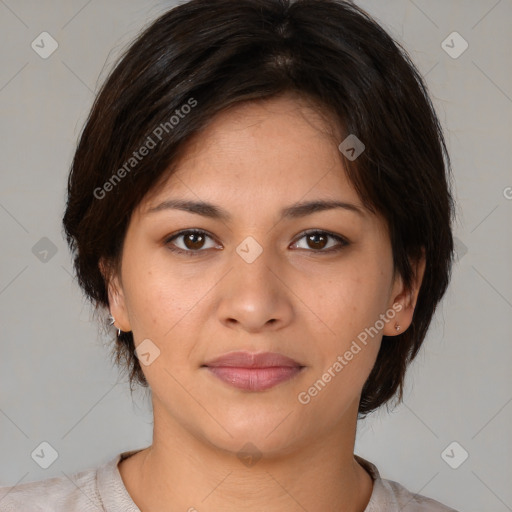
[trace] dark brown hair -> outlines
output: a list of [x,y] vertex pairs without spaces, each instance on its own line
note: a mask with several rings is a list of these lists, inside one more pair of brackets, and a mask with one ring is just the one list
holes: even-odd
[[[384,336],[375,365],[363,389],[359,409],[361,417],[390,400],[396,393],[401,401],[406,367],[419,351],[435,311],[449,283],[454,250],[451,226],[454,205],[450,190],[451,166],[442,131],[424,81],[403,48],[362,9],[349,2],[328,0],[192,0],[168,10],[141,33],[120,58],[99,91],[81,135],[72,164],[68,184],[68,200],[63,222],[79,284],[97,311],[108,311],[108,282],[99,270],[100,258],[109,263],[112,272],[119,270],[124,238],[131,214],[144,197],[173,172],[174,165],[190,137],[199,132],[217,113],[242,102],[262,100],[291,92],[322,106],[347,135],[354,134],[366,145],[363,152],[354,162],[339,152],[350,180],[367,209],[382,215],[388,223],[395,269],[409,289],[414,276],[413,263],[425,250],[426,267],[410,329],[393,338]],[[120,368],[129,371],[130,389],[134,382],[148,386],[136,355],[132,332],[121,332],[112,351]]]

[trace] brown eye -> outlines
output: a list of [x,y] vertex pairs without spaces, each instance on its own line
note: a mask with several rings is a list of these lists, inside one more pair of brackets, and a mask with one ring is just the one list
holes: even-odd
[[168,238],[164,243],[168,245],[170,250],[177,253],[194,256],[206,251],[206,249],[216,247],[213,242],[209,247],[204,245],[208,239],[212,240],[212,237],[202,230],[184,230]]
[[328,242],[328,238],[329,237],[324,234],[319,233],[315,233],[306,235],[307,240],[309,245],[312,249],[319,250],[323,249],[327,244]]
[[202,234],[195,233],[191,233],[189,234],[184,236],[183,240],[186,247],[191,250],[195,250],[199,249],[203,246],[205,238]]
[[[313,252],[326,253],[334,252],[340,250],[344,247],[349,245],[348,241],[342,237],[329,232],[317,230],[304,233],[299,240],[306,239],[306,244],[301,247],[297,241],[294,245],[301,249],[311,249]],[[338,243],[328,246],[330,238],[331,239]]]
[[[197,256],[208,249],[216,247],[211,236],[203,230],[184,230],[168,238],[165,243],[171,251],[189,256]],[[293,245],[300,249],[305,249],[315,253],[329,253],[338,251],[349,245],[349,241],[342,237],[326,231],[317,230],[304,233],[299,240]],[[305,246],[300,246],[300,241],[304,239],[306,240]],[[207,246],[208,239],[213,241]],[[333,245],[331,241],[335,242]]]

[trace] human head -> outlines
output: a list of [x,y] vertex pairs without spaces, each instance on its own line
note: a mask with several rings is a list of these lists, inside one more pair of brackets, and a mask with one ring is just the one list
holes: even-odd
[[[339,152],[348,177],[365,207],[386,219],[392,250],[394,271],[411,290],[414,282],[414,263],[424,255],[426,266],[409,329],[397,336],[383,338],[375,364],[363,388],[358,412],[363,416],[402,392],[406,367],[419,351],[437,306],[448,286],[453,252],[451,221],[453,207],[449,187],[450,164],[442,132],[424,82],[404,50],[368,15],[352,3],[329,0],[238,0],[192,0],[168,11],[144,31],[121,58],[99,92],[80,139],[69,176],[67,209],[63,220],[67,239],[75,254],[75,267],[80,286],[98,310],[109,310],[108,286],[99,266],[103,260],[112,276],[120,272],[123,244],[132,213],[148,194],[158,189],[172,175],[191,138],[215,119],[216,115],[245,102],[268,99],[289,91],[307,100],[329,119],[340,143],[351,133],[365,144],[365,149],[353,162]],[[131,332],[124,332],[116,338],[115,353],[117,361],[129,370],[131,381],[146,385]]]

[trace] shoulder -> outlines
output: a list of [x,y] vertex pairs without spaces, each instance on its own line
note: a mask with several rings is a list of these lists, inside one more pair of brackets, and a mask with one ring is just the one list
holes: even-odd
[[47,479],[35,482],[24,483],[8,487],[0,487],[0,512],[13,512],[21,510],[20,505],[28,512],[61,512],[72,510],[97,511],[98,496],[95,482],[96,470],[92,469],[71,475],[71,479],[64,476]]
[[85,512],[103,510],[97,483],[97,476],[98,468],[89,469],[66,476],[50,478],[34,482],[22,483],[12,486],[6,486],[0,487],[0,512],[18,512],[22,510],[26,512],[67,512],[78,510]]
[[403,512],[457,512],[456,510],[433,499],[422,495],[412,493],[399,483],[391,480],[381,479],[382,487],[387,490],[392,504]]
[[376,466],[370,462],[356,455],[355,458],[370,474],[373,480],[373,490],[370,501],[364,512],[387,512],[393,510],[399,510],[402,512],[457,512],[456,510],[433,499],[422,495],[413,493],[397,482],[381,478],[378,470]]

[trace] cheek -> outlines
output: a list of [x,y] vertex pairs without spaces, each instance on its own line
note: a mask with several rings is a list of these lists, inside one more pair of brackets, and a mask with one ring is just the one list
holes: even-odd
[[126,265],[127,270],[126,301],[134,333],[138,339],[139,336],[159,338],[167,331],[181,318],[186,314],[191,297],[190,290],[183,281],[161,262],[156,259],[152,262],[147,258],[143,260],[138,260]]
[[205,273],[198,271],[193,262],[189,265],[175,265],[165,250],[143,253],[138,258],[132,257],[126,264],[127,286],[127,305],[132,322],[132,327],[136,340],[147,338],[153,339],[162,347],[168,344],[177,336],[181,339],[198,328],[195,319],[201,310],[200,305],[206,303],[208,293],[215,285],[219,278],[212,272],[210,278],[206,278]]
[[316,307],[322,320],[329,328],[315,328],[318,351],[312,358],[315,363],[310,384],[314,393],[317,386],[322,389],[325,383],[326,392],[322,391],[318,396],[323,395],[318,402],[319,407],[332,407],[333,402],[339,405],[333,408],[332,415],[342,414],[346,405],[357,398],[374,365],[381,343],[381,333],[370,330],[380,315],[382,302],[379,295],[382,291],[369,272],[362,272],[354,268],[346,274],[342,272],[337,279],[329,281],[329,293],[316,294]]
[[324,280],[326,284],[319,289],[312,288],[310,279],[302,282],[302,294],[308,298],[307,303],[316,314],[314,320],[318,325],[315,330],[322,339],[321,343],[323,355],[323,364],[335,361],[338,355],[342,355],[351,348],[354,341],[362,348],[359,352],[357,347],[352,348],[358,355],[352,358],[359,363],[351,366],[366,366],[371,365],[380,345],[381,335],[371,329],[384,311],[387,303],[387,297],[386,293],[388,284],[385,274],[376,261],[359,262],[336,268],[335,278],[331,273],[328,278]]
[[311,297],[316,303],[315,307],[326,324],[334,326],[336,331],[342,327],[341,332],[346,332],[362,326],[379,314],[384,295],[384,288],[379,278],[379,273],[372,270],[369,266],[353,265],[340,268],[335,277],[330,276],[325,285],[313,295],[311,283],[303,284],[308,290],[307,297]]

